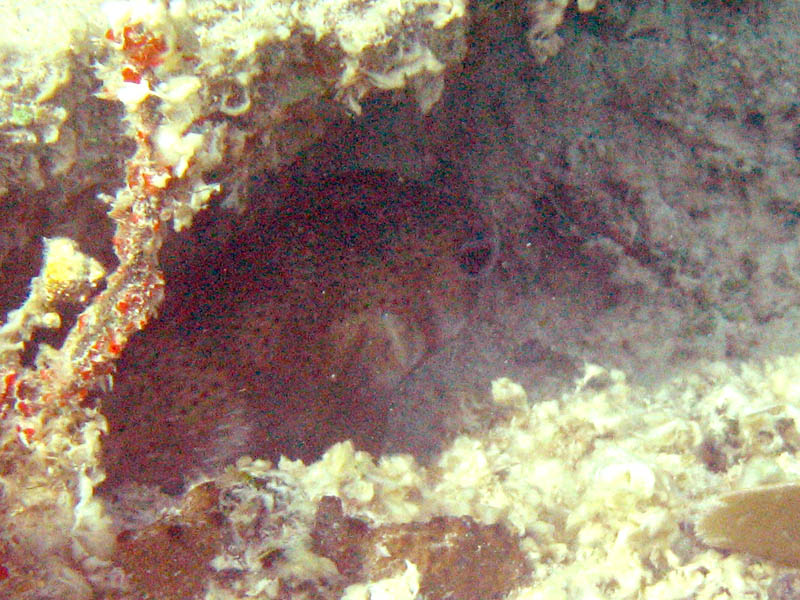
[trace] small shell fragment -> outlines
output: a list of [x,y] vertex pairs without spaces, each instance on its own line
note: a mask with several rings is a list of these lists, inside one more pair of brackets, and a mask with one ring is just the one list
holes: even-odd
[[697,523],[697,531],[702,540],[712,546],[723,549],[744,552],[791,566],[800,567],[800,483],[784,483],[753,488],[734,492],[721,496],[718,503],[703,515]]

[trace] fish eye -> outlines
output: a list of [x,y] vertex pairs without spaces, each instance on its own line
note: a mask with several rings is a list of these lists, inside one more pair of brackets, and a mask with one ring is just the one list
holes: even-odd
[[460,246],[457,254],[459,265],[462,271],[471,277],[476,277],[484,275],[492,269],[496,260],[497,252],[497,246],[494,240],[481,237],[467,241]]

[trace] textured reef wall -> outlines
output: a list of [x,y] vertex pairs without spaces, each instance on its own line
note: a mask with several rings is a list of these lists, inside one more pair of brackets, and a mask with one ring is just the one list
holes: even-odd
[[[13,597],[91,597],[91,585],[83,578],[107,559],[110,531],[92,491],[104,476],[96,461],[100,434],[106,429],[95,390],[109,383],[114,364],[132,334],[144,327],[164,297],[158,254],[168,228],[183,229],[227,180],[229,204],[239,205],[236,180],[246,182],[249,165],[262,170],[290,161],[321,132],[326,119],[345,108],[358,113],[360,100],[369,90],[410,89],[422,110],[428,110],[441,93],[445,68],[463,58],[465,4],[459,1],[425,2],[253,2],[247,3],[183,2],[34,3],[22,9],[8,2],[1,5],[8,28],[3,41],[1,127],[4,138],[0,174],[5,222],[17,224],[3,239],[2,263],[9,276],[4,294],[8,304],[25,295],[23,279],[37,274],[32,248],[41,235],[50,235],[39,275],[32,280],[30,295],[0,329],[2,367],[3,585]],[[102,266],[66,238],[50,234],[49,230],[83,241],[106,263]],[[94,198],[99,194],[108,207],[108,221]]]
[[[1,305],[9,312],[0,335],[0,596],[18,599],[164,598],[645,598],[796,598],[800,580],[785,564],[797,566],[797,494],[800,405],[797,329],[800,47],[797,2],[523,1],[465,3],[459,0],[74,2],[0,2],[4,38],[0,45],[0,230]],[[361,212],[358,228],[336,227],[320,195],[276,226],[270,218],[304,204],[289,195],[252,193],[251,179],[271,189],[303,190],[344,165],[411,174],[453,194],[433,194],[383,173],[371,190],[415,190],[416,209],[370,217],[362,186],[343,206]],[[222,295],[201,286],[234,270],[221,259],[199,277],[204,249],[237,257],[240,277],[256,264],[263,312],[247,310],[255,296],[234,288],[217,336],[153,322],[166,294],[166,318]],[[246,395],[288,388],[294,407],[309,407],[307,418],[249,418]],[[178,357],[216,368],[216,375],[161,386]],[[387,453],[360,428],[345,442],[354,421],[378,421],[395,436]],[[305,305],[321,278],[335,285],[347,305]],[[467,205],[491,216],[490,238],[467,226]],[[488,259],[495,271],[481,286],[461,274]],[[265,457],[281,426],[292,458]],[[143,348],[168,356],[153,368],[135,368]],[[414,388],[417,373],[451,373],[432,388]],[[197,413],[180,412],[194,385],[205,394]],[[296,172],[266,176],[294,162],[305,184],[288,186]],[[757,536],[762,512],[779,544]],[[211,204],[245,214],[246,230]],[[359,251],[339,261],[316,248]],[[438,207],[420,226],[419,206]],[[326,327],[297,319],[318,312]],[[292,434],[290,425],[303,428],[307,449]],[[264,377],[254,389],[239,371]],[[463,193],[470,202],[436,204]],[[223,446],[222,462],[202,462]],[[402,402],[384,396],[406,387]],[[353,397],[364,414],[350,419]],[[175,457],[194,455],[191,470]],[[127,442],[155,436],[151,445]]]

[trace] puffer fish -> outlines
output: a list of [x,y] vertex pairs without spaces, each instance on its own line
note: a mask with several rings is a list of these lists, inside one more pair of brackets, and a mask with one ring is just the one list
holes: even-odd
[[496,257],[496,244],[484,219],[464,201],[416,183],[404,183],[388,173],[356,172],[314,182],[292,182],[282,187],[283,209],[257,214],[215,253],[200,252],[186,272],[167,281],[167,299],[159,321],[132,344],[121,363],[114,394],[107,402],[112,431],[106,448],[107,466],[142,482],[193,471],[198,463],[203,469],[214,469],[244,453],[255,457],[313,460],[334,442],[351,439],[358,448],[379,453],[393,389],[429,356],[458,335],[468,322],[481,277]]

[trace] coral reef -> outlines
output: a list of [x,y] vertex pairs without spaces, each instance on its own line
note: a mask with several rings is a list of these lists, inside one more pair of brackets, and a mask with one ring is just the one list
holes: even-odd
[[[503,42],[526,36],[517,11],[489,20],[478,36],[463,94],[448,100],[455,105],[467,101],[474,110],[464,118],[464,138],[472,144],[466,169],[474,180],[476,197],[490,198],[505,243],[501,270],[524,291],[513,294],[537,298],[516,323],[498,328],[511,346],[521,348],[532,339],[561,354],[607,365],[606,357],[639,381],[654,381],[701,358],[736,360],[794,352],[798,260],[795,186],[800,172],[796,155],[798,58],[792,23],[798,18],[797,5],[784,1],[768,8],[762,3],[625,2],[609,1],[584,14],[569,5],[558,33],[565,42],[559,54],[540,66],[524,46]],[[567,290],[581,287],[583,303]],[[576,315],[587,315],[576,328]],[[538,387],[524,381],[531,394]]]
[[[652,393],[631,385],[622,373],[588,365],[582,378],[560,399],[528,406],[523,388],[508,380],[497,380],[493,386],[494,402],[510,411],[483,435],[458,437],[429,468],[404,455],[384,456],[377,460],[346,442],[334,445],[314,464],[282,459],[277,465],[244,457],[221,476],[193,488],[174,509],[138,531],[124,532],[118,548],[161,570],[160,552],[172,550],[176,566],[197,550],[207,557],[215,547],[219,554],[202,566],[195,563],[179,568],[187,574],[164,585],[172,597],[181,597],[193,573],[209,582],[207,598],[229,598],[264,593],[266,597],[369,598],[391,588],[398,597],[503,597],[515,599],[581,597],[677,599],[712,598],[733,589],[737,595],[768,598],[791,585],[783,568],[737,554],[727,555],[710,550],[695,532],[695,519],[719,490],[798,480],[800,469],[791,444],[799,437],[795,384],[800,356],[757,367],[749,366],[737,372],[719,363],[679,378]],[[721,470],[702,448],[724,435],[727,446],[719,450],[730,463]],[[732,525],[707,526],[708,517],[701,517],[697,528],[707,537]],[[154,589],[152,581],[137,574],[133,584],[140,593]],[[761,492],[761,509],[776,501],[774,494]],[[768,489],[794,491],[797,484],[783,483]],[[735,493],[738,498],[754,497],[747,491]],[[147,553],[135,539],[151,546]]]
[[[798,3],[517,0],[468,6],[460,0],[61,2],[0,0],[5,37],[0,47],[0,213],[6,225],[0,234],[1,304],[10,313],[0,333],[0,596],[22,600],[161,597],[188,598],[428,598],[451,597],[663,599],[796,596],[796,544],[767,541],[753,532],[766,522],[777,537],[793,534],[798,467],[798,218]],[[177,352],[183,335],[192,352]]]
[[[56,29],[62,36],[27,62],[18,49],[35,49],[21,38],[42,4],[10,16],[11,6],[1,6],[13,22],[3,55],[3,101],[0,107],[0,129],[12,143],[4,147],[0,168],[4,201],[9,204],[44,186],[78,188],[91,198],[97,191],[78,172],[98,169],[106,160],[101,148],[116,153],[118,170],[106,178],[117,183],[100,196],[110,206],[114,266],[101,284],[102,268],[71,245],[64,250],[51,239],[39,279],[34,280],[31,296],[3,329],[2,396],[2,456],[4,556],[5,587],[18,596],[81,598],[92,595],[87,577],[111,577],[109,529],[92,489],[105,477],[96,461],[105,419],[97,408],[97,390],[108,383],[117,358],[131,336],[152,317],[164,294],[158,255],[170,223],[180,231],[221,187],[205,180],[225,159],[242,175],[251,161],[242,151],[247,136],[258,136],[261,167],[287,162],[324,121],[330,93],[354,111],[368,90],[413,86],[423,110],[438,98],[446,63],[460,58],[462,2],[426,2],[374,3],[367,11],[358,3],[239,3],[235,6],[215,3],[115,2],[78,8],[71,3],[56,15],[70,22]],[[115,105],[115,123],[92,118],[92,95]],[[53,346],[31,334],[44,326],[56,330],[61,339]],[[77,314],[52,305],[59,298],[81,302]],[[96,128],[88,138],[78,135],[80,124],[91,123]],[[30,556],[51,557],[33,568]],[[251,114],[252,98],[264,109]],[[134,149],[122,163],[121,148]],[[32,535],[36,530],[48,530],[46,537]],[[230,190],[229,201],[236,204],[235,190]],[[47,311],[34,319],[32,309]],[[4,248],[5,257],[19,257]]]
[[341,500],[331,495],[321,498],[314,513],[308,513],[309,502],[303,502],[300,490],[292,488],[291,481],[269,473],[243,481],[229,476],[193,487],[186,495],[178,511],[136,531],[125,530],[118,535],[115,562],[133,575],[129,582],[132,593],[169,600],[196,597],[207,587],[214,590],[209,597],[223,598],[262,593],[282,599],[305,593],[309,598],[371,598],[363,581],[391,580],[413,565],[416,591],[430,598],[457,597],[467,599],[500,598],[524,582],[527,565],[515,537],[500,525],[482,526],[470,518],[436,517],[424,523],[389,524],[372,527],[365,521],[343,515]]

